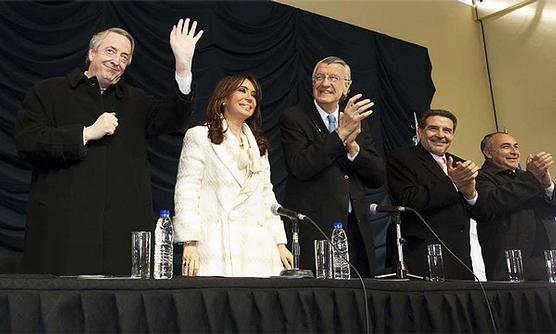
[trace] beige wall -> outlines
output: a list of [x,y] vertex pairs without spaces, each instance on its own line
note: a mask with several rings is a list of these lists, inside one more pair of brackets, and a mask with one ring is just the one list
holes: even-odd
[[458,116],[459,124],[451,151],[463,157],[471,159],[480,164],[483,159],[479,149],[479,143],[485,133],[495,130],[494,116],[491,105],[479,23],[475,22],[472,8],[454,0],[437,0],[431,1],[407,0],[327,1],[280,0],[285,4],[382,33],[427,47],[433,67],[432,75],[437,90],[431,107],[448,109]]
[[[556,95],[554,91],[556,83],[556,0],[537,1],[503,16],[497,16],[483,20],[492,75],[499,127],[502,132],[505,128],[520,142],[523,166],[526,154],[547,151],[556,155],[556,142],[554,133],[556,125]],[[480,16],[518,2],[506,0],[485,0],[479,7]],[[553,177],[555,173],[552,167]]]

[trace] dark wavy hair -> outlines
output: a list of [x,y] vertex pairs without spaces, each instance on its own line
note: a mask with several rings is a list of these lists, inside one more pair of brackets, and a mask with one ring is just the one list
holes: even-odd
[[457,118],[454,114],[449,111],[441,109],[430,109],[428,110],[422,114],[418,121],[418,127],[421,129],[425,129],[427,121],[427,119],[434,116],[438,116],[450,119],[453,123],[453,131],[455,132],[457,125]]
[[255,98],[256,102],[256,107],[252,115],[244,121],[250,128],[255,137],[261,157],[268,151],[269,147],[268,141],[264,135],[262,128],[262,118],[260,108],[262,96],[261,86],[253,76],[249,74],[234,74],[225,77],[219,81],[212,93],[207,105],[207,116],[208,136],[211,142],[215,144],[221,144],[223,140],[223,134],[229,129],[223,129],[222,124],[222,120],[224,117],[224,103],[227,97],[234,93],[246,79],[250,81],[254,85],[256,92]]

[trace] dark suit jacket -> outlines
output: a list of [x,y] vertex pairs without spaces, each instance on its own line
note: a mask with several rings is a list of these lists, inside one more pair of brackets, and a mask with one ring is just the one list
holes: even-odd
[[[131,232],[142,230],[153,231],[154,224],[147,156],[147,136],[176,131],[185,129],[193,108],[192,95],[183,96],[174,84],[167,99],[159,101],[147,95],[141,90],[127,85],[122,81],[110,87],[101,96],[96,78],[87,79],[81,70],[77,69],[66,76],[48,79],[34,86],[26,97],[16,122],[15,139],[20,156],[33,164],[32,180],[28,203],[24,260],[24,266],[27,272],[65,275],[88,274],[112,274],[129,275],[131,259]],[[115,112],[119,124],[114,134],[90,142],[83,146],[83,127],[91,125],[104,111]]]
[[[413,147],[397,149],[389,155],[387,163],[387,175],[390,192],[396,205],[406,206],[418,211],[447,246],[471,268],[469,236],[469,207],[462,194],[457,191],[454,185],[428,151],[419,144]],[[402,234],[406,241],[404,245],[404,258],[411,274],[428,276],[428,266],[426,256],[426,248],[427,244],[439,243],[430,231],[411,213],[402,214]],[[473,275],[469,272],[449,254],[447,250],[443,248],[443,254],[446,277],[454,279],[472,279]],[[389,255],[389,262],[394,265],[397,258]],[[453,155],[447,154],[453,158],[454,162],[463,160]]]
[[546,275],[543,252],[546,249],[554,249],[556,205],[556,196],[548,199],[542,186],[531,173],[518,170],[515,173],[498,167],[488,160],[483,165],[477,180],[477,187],[480,202],[477,219],[479,240],[481,244],[485,267],[488,280],[508,280],[508,272],[506,267],[504,251],[510,249],[521,249],[524,269],[524,276],[526,280],[546,280]]
[[[362,123],[362,131],[356,140],[361,150],[352,163],[347,157],[347,151],[341,140],[335,132],[329,133],[315,106],[294,106],[282,114],[280,121],[281,136],[288,173],[284,205],[289,208],[307,215],[313,219],[330,238],[334,221],[348,222],[348,203],[351,195],[352,207],[358,221],[358,225],[364,241],[371,271],[374,267],[374,245],[373,234],[368,218],[368,206],[365,200],[365,187],[380,187],[384,182],[384,162],[376,153],[366,123]],[[304,222],[300,227],[300,244],[301,250],[300,267],[314,269],[314,240],[325,238],[312,226]]]

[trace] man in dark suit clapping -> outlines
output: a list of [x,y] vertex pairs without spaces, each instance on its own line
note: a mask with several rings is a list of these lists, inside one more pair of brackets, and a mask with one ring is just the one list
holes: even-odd
[[[475,179],[478,173],[478,167],[470,160],[464,160],[447,152],[453,140],[457,123],[455,115],[445,110],[429,110],[422,115],[418,125],[418,135],[421,142],[416,146],[395,150],[389,155],[387,163],[387,175],[390,191],[395,204],[412,208],[420,213],[449,248],[471,268],[470,245],[470,211],[477,201],[478,195],[475,186]],[[426,258],[426,245],[440,243],[427,228],[412,215],[402,215],[402,235],[406,241],[404,245],[404,259],[410,272],[417,275],[428,275],[428,268]],[[470,279],[474,276],[444,250],[445,274],[447,278],[458,279]]]
[[[285,205],[314,219],[329,237],[335,221],[343,221],[348,237],[350,259],[364,277],[371,277],[374,272],[374,248],[373,233],[368,220],[368,208],[364,200],[365,187],[380,187],[384,182],[384,161],[376,154],[365,119],[372,113],[372,102],[358,94],[348,100],[344,109],[340,112],[340,101],[347,97],[351,83],[351,71],[347,63],[338,57],[327,57],[316,64],[312,78],[314,103],[304,106],[295,106],[284,112],[280,120],[281,137],[288,173],[285,198]],[[314,268],[314,258],[313,245],[314,240],[323,238],[314,227],[308,224],[300,224],[300,245],[301,251],[300,268]]]

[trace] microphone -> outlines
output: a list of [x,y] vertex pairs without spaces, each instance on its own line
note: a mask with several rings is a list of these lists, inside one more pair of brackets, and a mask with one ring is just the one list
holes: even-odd
[[397,213],[404,212],[408,209],[407,208],[402,206],[385,206],[379,205],[375,203],[371,203],[369,208],[372,215],[375,215],[380,212],[393,213]]
[[301,220],[305,220],[306,216],[300,213],[298,213],[292,210],[284,208],[280,204],[276,203],[273,203],[271,207],[271,212],[275,215],[284,216],[291,219]]

